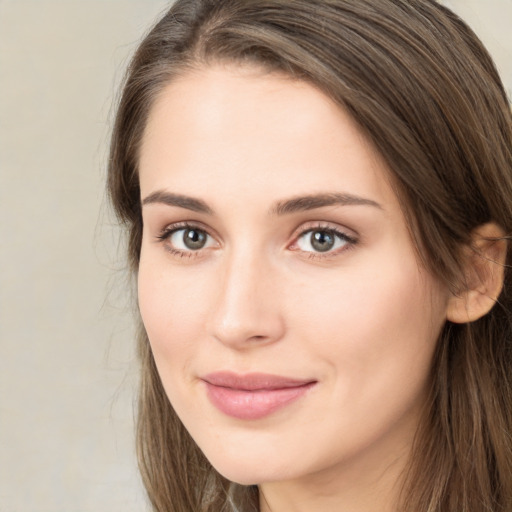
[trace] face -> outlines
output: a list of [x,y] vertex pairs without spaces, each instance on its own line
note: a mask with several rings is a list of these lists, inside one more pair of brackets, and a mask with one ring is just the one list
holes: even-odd
[[144,226],[138,285],[140,310],[166,394],[183,423],[215,468],[228,479],[245,484],[302,481],[332,474],[380,472],[408,452],[424,399],[435,343],[446,316],[447,292],[419,265],[402,210],[389,182],[389,171],[351,119],[342,110],[311,85],[274,74],[264,74],[255,69],[217,66],[190,73],[169,84],[154,104],[143,139],[140,158],[140,178]]

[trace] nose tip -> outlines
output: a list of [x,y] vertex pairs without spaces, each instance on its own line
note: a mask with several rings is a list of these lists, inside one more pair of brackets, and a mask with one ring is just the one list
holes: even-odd
[[284,323],[278,298],[278,294],[275,288],[271,273],[260,265],[247,263],[244,265],[232,266],[220,275],[221,280],[216,304],[212,309],[210,324],[211,335],[225,345],[238,349],[276,342],[284,335]]
[[267,323],[263,326],[258,325],[260,322],[250,323],[246,321],[233,321],[231,319],[224,321],[217,323],[214,329],[213,336],[224,345],[228,345],[234,348],[244,348],[249,346],[266,344],[278,339],[270,325]]

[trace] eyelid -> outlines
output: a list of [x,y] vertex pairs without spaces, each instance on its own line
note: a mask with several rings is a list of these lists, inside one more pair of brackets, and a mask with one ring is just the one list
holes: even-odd
[[[359,235],[351,229],[341,226],[339,224],[323,221],[310,221],[303,224],[295,230],[292,236],[292,242],[288,245],[288,249],[307,253],[308,258],[326,258],[333,257],[354,247],[359,241]],[[335,235],[347,241],[347,244],[336,250],[323,252],[307,251],[302,251],[298,246],[298,240],[303,236],[312,231],[321,231],[323,230],[331,232]]]
[[157,243],[162,243],[167,251],[176,256],[191,258],[202,256],[204,252],[216,247],[206,247],[195,250],[183,250],[172,246],[169,242],[169,240],[173,233],[181,230],[192,229],[196,229],[205,233],[210,239],[214,241],[216,246],[220,246],[220,243],[216,234],[212,234],[212,230],[208,227],[198,221],[180,221],[166,225],[155,237]]
[[213,234],[211,229],[200,221],[192,220],[188,220],[184,221],[173,222],[164,226],[164,228],[160,230],[158,237],[172,232],[181,229],[196,229],[201,230],[205,232],[211,236],[217,239],[217,236]]

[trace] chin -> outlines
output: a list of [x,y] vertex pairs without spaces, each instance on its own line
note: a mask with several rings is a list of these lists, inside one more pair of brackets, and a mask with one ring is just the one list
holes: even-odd
[[247,463],[244,464],[242,459],[242,464],[227,465],[225,464],[218,465],[212,464],[219,474],[230,481],[244,486],[257,485],[267,482],[288,479],[282,475],[276,475],[268,471],[268,468],[258,468],[252,467]]
[[[300,472],[298,465],[290,464],[286,457],[279,456],[274,449],[272,454],[264,453],[260,451],[255,452],[250,450],[246,451],[241,450],[236,453],[217,452],[212,455],[206,451],[205,455],[217,472],[227,479],[235,483],[242,485],[255,485],[267,482],[288,480],[297,477],[297,473]],[[275,460],[277,456],[281,460]]]

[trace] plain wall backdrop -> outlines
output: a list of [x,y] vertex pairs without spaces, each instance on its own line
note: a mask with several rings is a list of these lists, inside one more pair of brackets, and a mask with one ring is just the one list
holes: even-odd
[[[0,512],[141,512],[149,510],[137,473],[133,442],[133,407],[137,381],[129,293],[122,273],[123,257],[118,247],[119,233],[108,213],[104,190],[105,168],[113,102],[128,59],[140,38],[169,3],[159,0],[0,0]],[[481,36],[495,58],[511,95],[512,89],[512,0],[454,0],[444,2],[460,13]]]

